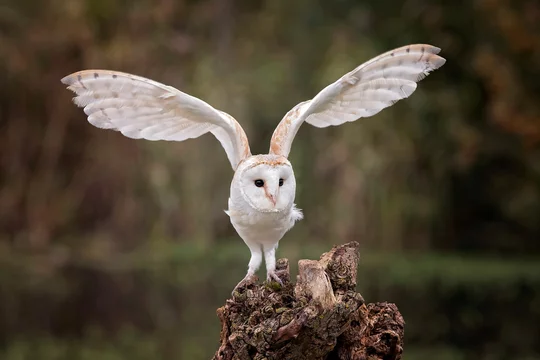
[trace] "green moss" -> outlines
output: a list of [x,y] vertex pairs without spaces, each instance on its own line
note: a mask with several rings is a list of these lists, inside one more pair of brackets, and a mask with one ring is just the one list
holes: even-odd
[[282,289],[282,287],[278,282],[274,281],[268,281],[264,283],[267,287],[268,288],[274,291],[278,291]]

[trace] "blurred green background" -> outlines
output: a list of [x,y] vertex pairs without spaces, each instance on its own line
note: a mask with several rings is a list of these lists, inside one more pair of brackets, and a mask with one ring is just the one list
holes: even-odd
[[232,172],[222,148],[211,135],[181,143],[136,141],[90,126],[59,79],[80,69],[101,68],[130,72],[164,82],[203,99],[237,118],[249,136],[253,153],[266,153],[273,129],[288,110],[361,63],[385,51],[411,43],[428,43],[441,47],[447,64],[420,83],[414,95],[373,117],[338,127],[318,129],[304,124],[290,153],[298,181],[297,202],[306,216],[282,241],[277,256],[290,258],[295,273],[299,258],[316,258],[334,244],[357,240],[362,250],[358,289],[368,301],[395,301],[406,319],[405,359],[540,359],[540,3],[532,0],[407,1],[163,0],[3,0],[0,5],[0,350],[1,360],[156,359],[209,359],[218,346],[220,324],[214,313],[245,273],[250,253],[224,215]]

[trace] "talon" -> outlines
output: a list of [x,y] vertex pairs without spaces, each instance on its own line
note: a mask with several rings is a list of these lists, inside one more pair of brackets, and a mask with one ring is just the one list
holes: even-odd
[[276,282],[282,287],[284,286],[282,280],[277,276],[275,272],[271,272],[267,274],[267,282],[275,281]]

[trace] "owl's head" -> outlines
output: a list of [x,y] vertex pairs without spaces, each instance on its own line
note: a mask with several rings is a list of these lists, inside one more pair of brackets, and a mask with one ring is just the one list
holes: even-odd
[[249,158],[240,165],[234,177],[232,189],[252,208],[257,211],[264,212],[280,212],[289,209],[293,204],[295,196],[296,184],[292,167],[289,161],[283,156],[271,155],[257,155]]

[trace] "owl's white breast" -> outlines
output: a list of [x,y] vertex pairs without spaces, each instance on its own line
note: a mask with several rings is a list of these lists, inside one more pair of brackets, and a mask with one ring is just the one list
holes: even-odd
[[293,207],[280,212],[261,212],[246,206],[239,206],[229,199],[229,208],[228,213],[232,224],[240,236],[245,242],[256,243],[263,245],[269,245],[276,244],[283,236],[294,224],[295,221],[298,217],[294,215],[298,210],[293,213]]

